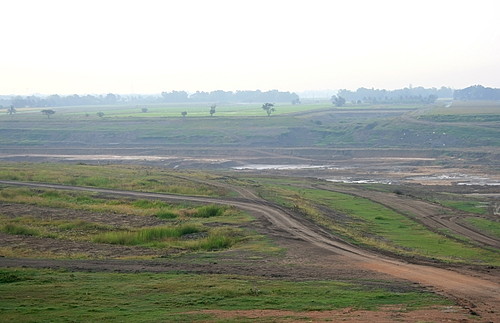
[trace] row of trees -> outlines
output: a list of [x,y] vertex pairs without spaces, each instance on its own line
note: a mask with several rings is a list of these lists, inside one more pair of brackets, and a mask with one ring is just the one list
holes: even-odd
[[32,107],[47,107],[70,106],[97,105],[108,105],[124,103],[129,104],[144,104],[168,102],[168,103],[207,102],[243,102],[247,103],[264,102],[284,102],[301,103],[297,94],[289,92],[283,92],[275,90],[263,92],[259,90],[253,91],[237,91],[235,92],[219,90],[210,92],[197,92],[190,94],[184,91],[180,91],[162,92],[160,96],[121,96],[116,94],[110,93],[106,95],[88,95],[80,96],[76,94],[67,96],[54,95],[46,96],[16,96],[8,98],[3,97],[1,101],[9,106],[11,105],[15,108]]
[[286,92],[282,92],[277,90],[267,91],[263,92],[259,90],[253,91],[235,91],[237,92],[217,90],[218,91],[206,92],[200,91],[190,94],[184,91],[180,91],[162,92],[161,94],[164,102],[219,102],[223,103],[228,102],[243,102],[247,103],[264,102],[285,102],[300,103],[300,98],[296,93]]
[[[270,117],[272,113],[276,111],[274,104],[270,103],[264,103],[261,108],[267,113],[268,117]],[[211,117],[216,113],[216,106],[215,104],[210,107],[209,113]],[[182,117],[186,117],[188,113],[187,111],[182,111],[181,113]],[[142,112],[147,112],[147,110],[145,111]]]
[[344,89],[338,91],[338,97],[344,98],[346,101],[356,103],[383,104],[419,103],[427,104],[432,103],[438,98],[449,98],[453,97],[453,89],[445,87],[437,88],[410,87],[406,88],[393,90],[359,88],[355,91],[346,90]]
[[97,95],[99,96],[89,95],[81,96],[77,95],[61,96],[56,94],[44,97],[38,96],[15,96],[11,98],[11,105],[16,108],[29,107],[47,107],[68,106],[91,105],[105,105],[116,104],[122,102],[128,102],[118,95],[110,93],[106,95]]
[[500,89],[494,88],[485,87],[480,85],[475,85],[459,90],[454,91],[454,99],[459,100],[500,100]]
[[[272,116],[270,115],[277,110],[274,108],[274,104],[270,103],[266,103],[262,105],[262,109],[266,112],[268,116]],[[40,112],[45,115],[49,118],[56,113],[56,111],[51,109],[44,109],[40,111]],[[7,108],[7,112],[9,115],[13,115],[17,112],[16,108],[12,105]],[[209,113],[211,117],[216,113],[216,104],[214,104],[210,106],[210,108]],[[141,110],[142,113],[146,113],[148,112],[148,108],[146,107],[142,107]],[[97,117],[98,115],[101,119],[105,114],[104,113],[100,111],[101,112],[97,112]],[[182,112],[181,113],[182,117],[186,117],[188,113],[186,112],[188,111],[184,111]],[[87,112],[86,116],[88,117],[89,115]]]

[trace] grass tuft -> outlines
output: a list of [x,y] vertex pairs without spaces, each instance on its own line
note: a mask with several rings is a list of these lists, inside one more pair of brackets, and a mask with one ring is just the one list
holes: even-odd
[[211,217],[222,216],[224,213],[227,207],[215,205],[208,205],[199,208],[196,213],[191,216],[202,218],[207,218]]
[[17,235],[37,236],[41,234],[36,230],[25,226],[13,224],[6,224],[1,227],[0,231],[1,231],[8,234]]
[[202,239],[192,242],[189,246],[190,249],[197,250],[212,251],[224,249],[229,248],[240,240],[240,233],[236,230],[229,228],[215,228],[209,232],[208,236]]
[[161,219],[174,219],[178,217],[178,214],[172,211],[162,209],[156,213],[156,217],[160,218]]
[[146,245],[149,243],[169,238],[178,238],[184,235],[199,232],[203,230],[200,226],[192,224],[181,224],[183,225],[146,228],[136,231],[109,232],[97,235],[93,240],[94,242],[124,245]]

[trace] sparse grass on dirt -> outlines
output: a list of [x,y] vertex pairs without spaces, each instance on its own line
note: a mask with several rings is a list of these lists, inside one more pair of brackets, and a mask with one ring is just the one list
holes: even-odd
[[[221,188],[185,179],[179,176],[180,172],[175,172],[164,169],[141,166],[106,165],[99,166],[83,165],[45,164],[17,163],[2,163],[0,169],[0,179],[35,182],[40,182],[60,184],[106,188],[114,188],[124,190],[130,190],[189,195],[216,196],[225,196],[230,193]],[[186,176],[197,176],[186,172]]]
[[[92,193],[47,189],[37,189],[4,187],[0,189],[0,201],[11,203],[22,203],[47,207],[96,212],[109,212],[108,219],[96,216],[94,220],[80,219],[67,219],[51,218],[50,213],[41,217],[34,215],[13,216],[0,216],[0,231],[8,234],[33,236],[56,239],[121,245],[126,246],[139,246],[167,250],[174,249],[178,252],[211,251],[230,248],[238,244],[251,245],[258,242],[262,237],[235,227],[253,220],[249,215],[230,207],[212,204],[208,205],[172,204],[156,200],[114,199],[99,197]],[[146,223],[157,223],[147,227],[132,225],[130,217],[150,217],[151,221],[142,221]],[[127,214],[130,218],[122,218],[119,214]],[[5,254],[11,254],[9,250],[5,249]]]
[[173,204],[155,200],[138,200],[122,198],[116,198],[118,199],[99,197],[99,194],[88,192],[80,192],[50,189],[33,189],[20,187],[0,187],[0,201],[8,202],[34,204],[50,207],[78,209],[99,212],[108,212],[147,216],[156,216],[163,219],[185,219],[190,217],[205,218],[237,215],[235,209],[224,206],[217,205],[197,206],[185,203],[179,204]]
[[148,322],[169,321],[201,321],[215,318],[209,315],[193,315],[193,311],[210,309],[227,310],[256,309],[279,309],[295,311],[306,311],[348,308],[373,310],[383,306],[397,304],[409,310],[432,306],[449,304],[448,301],[434,294],[417,290],[408,286],[400,291],[388,290],[381,287],[370,287],[361,282],[312,281],[296,282],[264,279],[260,277],[217,275],[202,275],[175,273],[165,274],[137,273],[133,274],[72,272],[28,269],[0,269],[0,287],[2,319],[6,321],[49,321],[53,322],[72,321],[104,321],[111,322],[134,321]]

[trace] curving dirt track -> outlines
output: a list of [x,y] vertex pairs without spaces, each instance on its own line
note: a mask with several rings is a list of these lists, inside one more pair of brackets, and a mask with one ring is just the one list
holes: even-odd
[[[434,267],[430,265],[420,265],[407,263],[400,260],[380,255],[373,252],[361,249],[337,238],[314,224],[309,222],[286,210],[259,198],[249,192],[244,193],[245,198],[226,199],[202,197],[186,196],[92,188],[49,184],[28,183],[9,181],[0,181],[1,184],[71,190],[90,191],[108,195],[158,199],[170,201],[189,201],[201,203],[218,203],[234,206],[249,212],[258,218],[266,221],[279,236],[279,232],[289,234],[298,241],[307,242],[303,247],[307,249],[312,247],[319,250],[325,254],[325,265],[331,258],[327,255],[338,255],[345,265],[356,270],[367,270],[374,271],[427,286],[437,292],[453,297],[463,306],[469,309],[471,314],[479,314],[483,319],[495,321],[500,317],[496,312],[500,307],[500,280],[497,275],[463,270],[459,272],[452,270]],[[0,259],[0,266],[13,266],[15,262],[10,259]],[[85,261],[80,263],[92,266],[90,261]],[[25,266],[37,266],[26,261]]]

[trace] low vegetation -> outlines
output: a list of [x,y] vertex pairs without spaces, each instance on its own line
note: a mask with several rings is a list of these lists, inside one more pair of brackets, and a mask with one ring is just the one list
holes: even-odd
[[408,286],[403,286],[399,291],[389,290],[382,286],[375,287],[365,281],[338,282],[334,281],[312,281],[294,282],[279,280],[270,280],[259,277],[219,275],[201,275],[177,273],[163,274],[141,273],[130,274],[110,273],[90,273],[27,269],[0,269],[0,286],[2,319],[6,321],[50,321],[54,322],[71,321],[104,321],[111,322],[134,321],[148,322],[169,321],[211,321],[217,318],[211,314],[204,314],[198,311],[207,309],[230,310],[258,309],[301,311],[326,310],[347,308],[372,310],[389,305],[397,305],[407,310],[411,310],[438,305],[448,305],[449,302],[437,295],[416,290]]
[[[0,216],[0,231],[12,235],[22,235],[63,240],[84,241],[98,243],[145,247],[166,250],[174,249],[178,252],[211,251],[230,248],[240,243],[247,244],[258,243],[261,237],[233,226],[252,221],[251,217],[233,208],[213,204],[205,205],[173,204],[158,200],[102,198],[93,193],[47,189],[37,189],[4,187],[0,189],[0,201],[11,203],[27,203],[45,207],[75,210],[85,210],[85,212],[100,212],[91,220],[80,218],[75,219],[55,218],[48,216],[39,217],[28,215],[13,217]],[[101,216],[102,211],[114,214],[125,214],[129,216],[151,218],[140,226],[130,224],[130,220],[123,219],[119,216]],[[148,224],[158,223],[152,226],[143,226]],[[36,252],[31,256],[37,256]]]
[[[0,115],[0,121],[5,130],[0,138],[0,146],[8,148],[31,147],[29,148],[46,147],[60,148],[53,143],[65,142],[70,145],[85,147],[87,143],[108,148],[111,143],[117,147],[148,147],[147,151],[161,147],[168,150],[171,145],[187,145],[191,147],[289,147],[362,147],[366,148],[385,147],[437,148],[495,146],[500,146],[498,127],[490,126],[499,121],[497,116],[498,106],[471,105],[468,110],[455,105],[445,108],[440,105],[402,104],[349,105],[333,108],[331,101],[307,104],[278,104],[270,119],[266,117],[266,113],[259,104],[238,105],[218,105],[216,117],[210,117],[208,105],[169,105],[150,106],[146,114],[137,108],[124,106],[108,107],[104,118],[96,117],[97,107],[58,108],[56,116],[41,122],[40,111],[27,108],[19,108],[14,118],[8,114]],[[186,117],[182,117],[182,112],[187,112]],[[97,179],[87,179],[93,182]]]
[[52,164],[6,163],[2,163],[0,170],[0,180],[10,180],[52,183],[59,184],[118,189],[189,195],[214,196],[225,196],[231,193],[219,187],[213,186],[195,181],[199,174],[195,172],[174,172],[164,169],[140,166],[108,165],[74,165]]
[[500,260],[497,251],[481,248],[432,231],[408,217],[400,214],[379,204],[360,197],[325,190],[302,187],[294,187],[290,181],[286,186],[281,184],[279,180],[264,180],[266,186],[260,191],[266,198],[296,210],[316,222],[355,243],[374,248],[390,251],[401,255],[414,256],[436,259],[447,262],[455,262],[500,265]]
[[489,219],[473,217],[470,217],[466,219],[468,223],[489,234],[493,237],[500,239],[500,222]]
[[488,205],[486,202],[480,201],[469,200],[471,199],[467,200],[463,200],[461,201],[453,200],[439,200],[438,203],[442,204],[442,205],[466,212],[478,214],[486,214],[488,211]]
[[7,223],[0,227],[0,231],[8,234],[19,235],[36,236],[40,235],[39,231],[36,230],[22,225],[18,225],[10,223]]

